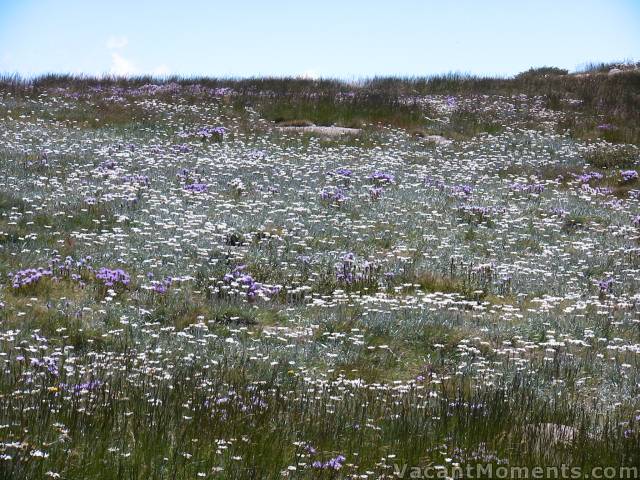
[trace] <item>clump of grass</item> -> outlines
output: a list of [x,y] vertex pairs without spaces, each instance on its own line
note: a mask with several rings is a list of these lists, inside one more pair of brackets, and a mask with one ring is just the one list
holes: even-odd
[[524,80],[536,78],[547,78],[550,76],[560,76],[568,75],[569,71],[566,69],[555,67],[544,66],[542,67],[532,68],[524,72],[519,73],[515,77],[516,80]]
[[213,321],[217,323],[228,325],[245,325],[243,326],[257,325],[259,321],[257,312],[249,306],[230,305],[226,305],[215,305],[211,311]]
[[427,292],[457,293],[463,295],[468,295],[470,292],[470,287],[463,280],[446,276],[436,274],[432,272],[418,272],[412,280],[414,284],[418,284],[420,289]]
[[351,95],[341,95],[331,92],[313,96],[295,96],[291,95],[274,97],[260,101],[259,110],[264,117],[281,125],[301,126],[301,122],[310,122],[316,125],[327,126],[338,126],[359,128],[367,124],[386,124],[404,128],[425,124],[424,114],[421,108],[416,104],[401,102],[399,98],[375,92],[355,93]]
[[578,230],[585,228],[589,221],[589,218],[583,215],[573,214],[569,214],[564,220],[561,228],[562,232],[567,233],[572,233]]
[[68,110],[61,110],[56,112],[53,117],[55,121],[68,123],[86,128],[99,128],[116,127],[121,128],[134,125],[143,126],[152,124],[159,119],[153,117],[153,113],[134,103],[109,101],[98,101],[96,102],[89,102],[76,108]]
[[275,119],[276,123],[280,126],[285,127],[306,127],[316,125],[312,121],[300,119],[286,120]]
[[394,279],[392,285],[411,285],[410,289],[418,289],[422,291],[432,293],[436,292],[445,293],[453,293],[461,295],[462,297],[473,298],[478,297],[472,293],[478,287],[471,284],[466,277],[458,276],[446,275],[427,270],[419,269],[416,267],[409,267]]
[[9,212],[14,210],[20,212],[25,210],[27,206],[26,202],[20,198],[8,192],[0,191],[0,215],[5,215]]
[[588,62],[582,65],[578,68],[578,72],[583,74],[587,74],[608,73],[615,68],[623,70],[632,70],[636,68],[640,67],[640,63],[615,61],[613,62]]
[[482,133],[486,133],[494,135],[498,134],[504,130],[504,126],[499,123],[489,114],[468,109],[457,109],[450,115],[448,124],[432,127],[434,132],[452,139],[461,140],[468,139]]
[[[239,111],[244,111],[247,106],[255,106],[267,119],[283,121],[307,120],[319,125],[359,126],[363,124],[380,123],[407,128],[425,127],[424,108],[408,100],[416,95],[438,94],[463,95],[491,94],[509,96],[516,94],[549,96],[552,106],[568,113],[569,122],[578,122],[572,112],[577,108],[559,100],[566,99],[579,100],[582,117],[588,120],[564,125],[575,136],[583,138],[611,137],[616,141],[640,144],[640,103],[639,88],[640,71],[624,66],[623,73],[612,76],[596,73],[613,65],[588,69],[581,75],[565,74],[564,70],[551,67],[532,69],[513,78],[484,77],[456,74],[437,75],[425,78],[379,78],[365,79],[353,85],[336,80],[309,80],[290,78],[217,79],[172,77],[163,79],[149,77],[119,78],[96,78],[66,75],[48,75],[31,80],[13,76],[6,76],[0,79],[0,88],[17,96],[33,96],[61,86],[83,94],[91,93],[91,88],[140,87],[146,84],[174,84],[184,87],[232,88],[236,92],[230,103]],[[125,124],[134,117],[137,122],[145,122],[146,113],[106,105],[108,115],[103,119],[105,124]],[[596,129],[603,117],[618,127],[616,131],[600,132]],[[78,117],[78,121],[91,123],[90,117],[101,118],[94,106]],[[169,99],[177,94],[169,91],[163,94]],[[205,94],[191,94],[193,102]],[[482,128],[491,130],[498,127],[489,125]]]
[[589,152],[585,157],[585,161],[590,165],[596,168],[607,169],[631,168],[640,165],[640,151],[635,146],[623,146],[615,148],[608,148],[602,147]]

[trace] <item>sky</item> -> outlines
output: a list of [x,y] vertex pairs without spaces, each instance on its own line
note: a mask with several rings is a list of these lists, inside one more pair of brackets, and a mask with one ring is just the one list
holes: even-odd
[[46,73],[66,73],[132,75],[138,74],[233,77],[268,76],[295,76],[352,79],[382,75],[422,76],[451,72],[507,76],[538,66],[555,66],[574,70],[585,63],[640,59],[640,0],[351,0],[224,0],[153,0],[0,0],[0,72],[31,76]]

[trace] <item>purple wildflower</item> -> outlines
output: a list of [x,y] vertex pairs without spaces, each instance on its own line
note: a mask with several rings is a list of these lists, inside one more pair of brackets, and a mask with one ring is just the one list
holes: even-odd
[[152,281],[151,283],[152,287],[151,287],[154,292],[159,294],[163,294],[167,292],[172,283],[172,281],[171,277],[167,277],[162,281]]
[[49,374],[56,376],[58,376],[59,372],[58,366],[55,359],[51,357],[43,357],[42,359],[34,358],[30,358],[30,365],[35,368],[44,367]]
[[602,174],[598,172],[587,172],[579,175],[575,174],[574,173],[574,177],[582,183],[588,183],[593,180],[600,180],[603,178],[603,174]]
[[452,192],[455,194],[463,196],[469,196],[472,192],[472,188],[470,185],[466,185],[462,184],[464,185],[454,185],[452,188]]
[[303,445],[304,450],[309,454],[311,455],[315,455],[317,452],[317,451],[313,446],[308,443],[307,443]]
[[303,264],[306,265],[310,265],[312,260],[310,256],[306,255],[300,255],[295,258]]
[[428,176],[424,178],[425,187],[426,186],[434,187],[440,190],[444,190],[446,187],[445,183],[441,180],[434,178],[430,176]]
[[367,177],[375,182],[382,183],[392,183],[396,180],[393,174],[388,173],[380,171],[375,171],[375,172]]
[[353,175],[353,171],[351,169],[345,168],[339,168],[335,170],[334,174],[337,175],[345,177],[350,177]]
[[527,193],[539,194],[543,193],[544,189],[545,188],[543,184],[531,184],[515,183],[510,186],[512,191],[524,192]]
[[194,183],[187,185],[183,188],[188,191],[195,193],[199,193],[206,192],[208,189],[208,184],[202,183]]
[[611,293],[613,289],[613,285],[614,281],[612,278],[607,278],[609,279],[598,280],[596,283],[599,288],[601,293]]
[[582,190],[588,193],[596,195],[609,195],[613,193],[613,189],[609,187],[591,187],[588,185],[582,185]]
[[224,275],[223,279],[224,283],[238,286],[245,292],[247,299],[252,300],[259,296],[271,297],[277,295],[280,291],[280,287],[276,286],[265,285],[256,281],[252,276],[244,272],[246,265],[240,265],[231,272]]
[[72,390],[74,394],[79,394],[88,392],[100,387],[103,383],[99,380],[94,380],[87,382],[83,383],[74,385],[71,390]]
[[639,175],[637,171],[633,170],[625,170],[620,172],[624,182],[630,182],[638,179]]
[[41,278],[53,275],[52,274],[52,270],[48,269],[40,268],[35,269],[31,268],[29,269],[21,270],[14,273],[8,274],[12,280],[12,284],[13,288],[19,288],[35,284],[39,282]]
[[329,202],[337,203],[338,204],[346,202],[349,198],[345,193],[343,189],[339,188],[325,188],[320,192],[320,196],[322,200]]
[[188,132],[183,132],[179,135],[183,137],[195,136],[199,137],[203,140],[211,139],[212,138],[221,140],[226,132],[225,128],[220,126],[216,127],[204,126],[194,131]]
[[382,187],[373,187],[369,189],[369,195],[371,199],[375,200],[379,199],[382,195],[384,191]]
[[332,470],[339,470],[343,467],[343,462],[347,459],[343,455],[339,455],[323,463],[319,461],[315,461],[312,463],[312,467],[317,469]]
[[96,274],[96,279],[101,280],[105,286],[109,287],[116,286],[128,286],[130,282],[130,277],[128,273],[121,269],[112,270],[102,266]]
[[124,183],[137,184],[135,185],[145,186],[149,185],[150,181],[149,176],[136,174],[134,175],[125,175],[121,177],[122,182]]
[[466,205],[459,208],[460,211],[468,215],[475,217],[481,221],[486,219],[490,216],[493,211],[493,209],[489,207],[474,205]]
[[370,282],[374,281],[375,277],[380,268],[370,261],[357,261],[355,253],[349,252],[342,256],[341,261],[336,264],[336,279],[338,282],[348,284],[348,285],[360,282]]

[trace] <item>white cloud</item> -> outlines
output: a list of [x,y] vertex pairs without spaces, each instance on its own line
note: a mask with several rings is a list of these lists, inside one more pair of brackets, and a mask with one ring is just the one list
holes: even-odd
[[150,74],[156,76],[167,76],[171,73],[169,67],[165,64],[161,64],[152,69],[145,67],[140,67],[137,63],[130,59],[128,54],[123,51],[117,51],[115,50],[122,49],[128,45],[128,40],[126,36],[110,36],[106,44],[107,49],[110,50],[111,60],[111,65],[109,71],[109,75],[122,76],[128,76],[146,74]]
[[128,45],[128,38],[123,35],[119,36],[115,36],[111,35],[108,39],[106,43],[106,47],[111,50],[123,48]]
[[157,76],[166,76],[170,74],[170,70],[168,66],[164,64],[163,64],[156,67],[151,71],[152,75]]
[[319,78],[320,76],[317,71],[309,69],[298,75],[298,77],[304,79],[315,80]]
[[113,52],[111,55],[112,59],[112,63],[110,71],[111,75],[122,76],[127,76],[132,75],[138,73],[138,70],[134,63],[117,53]]

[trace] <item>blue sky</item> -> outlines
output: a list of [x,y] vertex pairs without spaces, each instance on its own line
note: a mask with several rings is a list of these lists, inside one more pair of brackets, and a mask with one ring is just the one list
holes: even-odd
[[30,75],[48,72],[135,74],[143,73],[222,76],[293,75],[352,78],[380,75],[424,75],[454,71],[481,74],[511,75],[534,66],[552,65],[572,69],[588,61],[640,60],[640,0],[438,0],[353,1],[345,0],[288,1],[280,0],[171,1],[101,0],[0,0],[0,71]]

